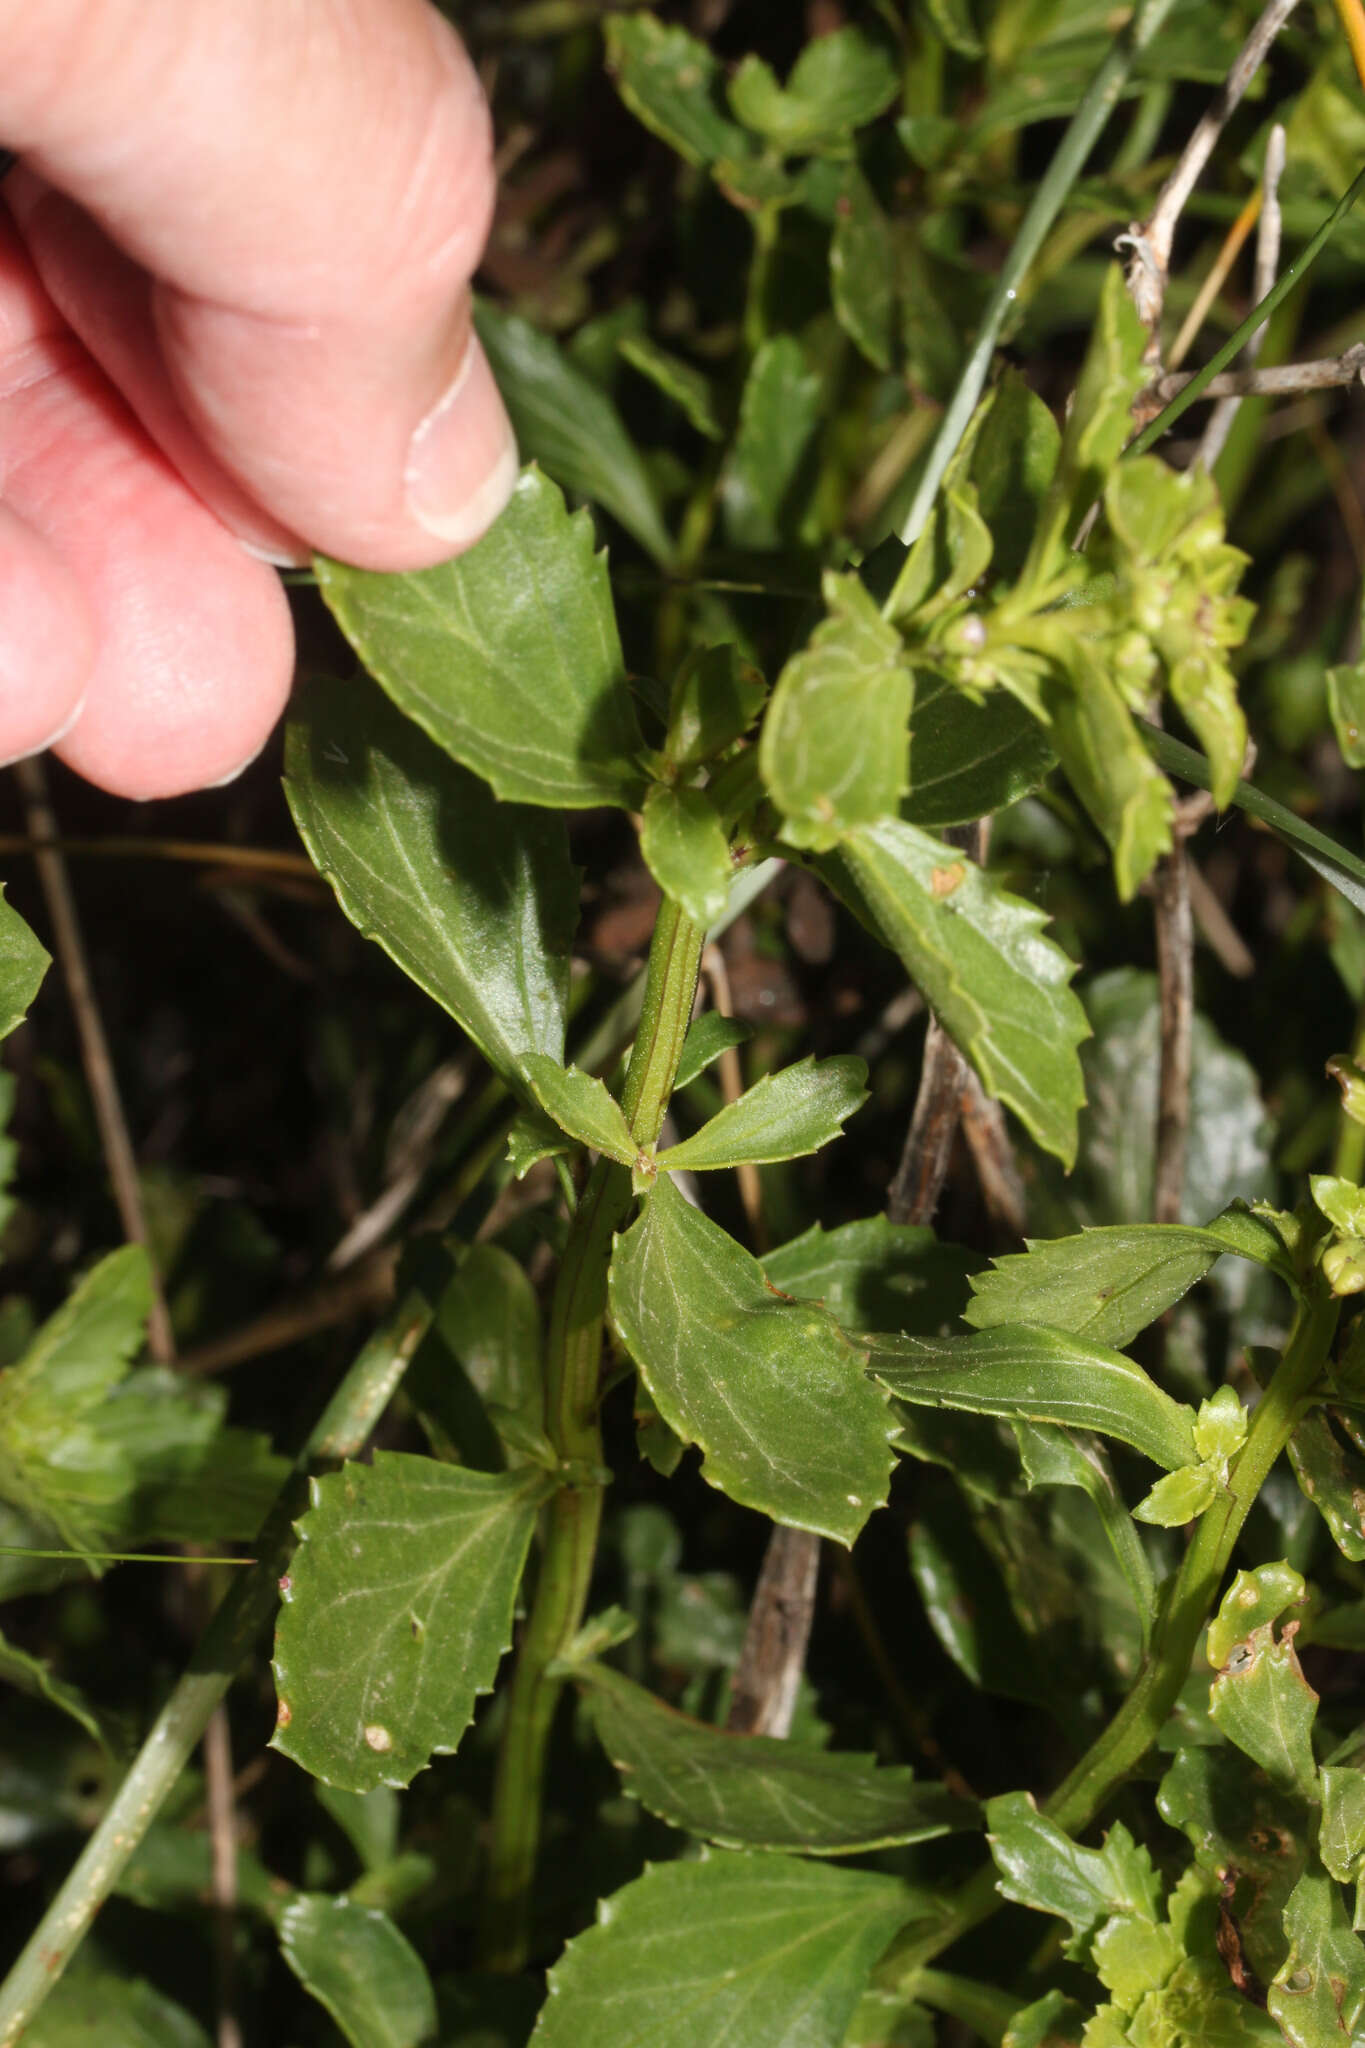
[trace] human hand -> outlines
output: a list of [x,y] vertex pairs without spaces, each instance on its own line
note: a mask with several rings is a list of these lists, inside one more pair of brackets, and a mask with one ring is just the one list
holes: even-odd
[[259,751],[286,700],[294,661],[288,606],[269,561],[303,561],[312,547],[373,569],[418,569],[470,545],[499,512],[516,478],[513,434],[471,326],[468,282],[483,250],[493,199],[490,120],[474,71],[454,32],[423,0],[0,0],[0,135],[22,158],[0,189],[0,762],[47,746],[102,788],[144,799],[227,781]]

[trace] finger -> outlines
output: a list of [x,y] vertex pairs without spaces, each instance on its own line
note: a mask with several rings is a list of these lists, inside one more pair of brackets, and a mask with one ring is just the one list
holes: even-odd
[[70,730],[82,706],[94,662],[95,628],[77,578],[41,535],[25,524],[10,508],[0,504],[0,766],[48,748]]
[[42,10],[0,0],[0,128],[40,175],[14,197],[27,239],[77,331],[85,329],[79,283],[55,276],[64,218],[40,181],[60,187],[156,281],[150,302],[171,380],[185,415],[216,457],[275,520],[325,549],[377,567],[415,567],[471,542],[500,508],[515,478],[515,446],[489,371],[470,329],[467,283],[483,246],[493,195],[488,115],[473,69],[453,33],[425,0],[245,0],[46,0]]
[[[7,514],[0,528],[0,555],[13,561],[23,604],[42,586],[51,625],[28,642],[13,619],[0,635],[14,656],[4,700],[9,706],[61,696],[80,715],[55,750],[83,775],[116,793],[139,798],[175,794],[228,778],[259,750],[283,706],[292,672],[292,637],[287,606],[275,574],[245,553],[176,475],[45,300],[13,237],[0,220],[0,468]],[[43,646],[52,650],[52,671],[68,668],[60,690],[44,679]],[[70,600],[67,621],[50,615],[64,596]],[[24,735],[35,746],[50,728]]]

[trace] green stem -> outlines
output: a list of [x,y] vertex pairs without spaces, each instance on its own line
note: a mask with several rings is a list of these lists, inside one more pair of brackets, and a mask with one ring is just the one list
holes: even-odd
[[[593,1569],[603,1501],[599,1396],[603,1325],[613,1236],[627,1216],[632,1193],[628,1169],[599,1158],[573,1217],[552,1305],[546,1347],[546,1430],[561,1460],[574,1474],[549,1505],[536,1590],[511,1686],[494,1790],[491,1843],[481,1945],[485,1967],[508,1972],[523,1968],[528,1955],[533,1884],[540,1832],[546,1749],[562,1680],[551,1673],[581,1625]],[[704,934],[674,903],[665,901],[656,926],[648,963],[641,1015],[621,1103],[633,1135],[642,1147],[654,1143],[662,1125],[691,1013]]]
[[282,1491],[257,1541],[257,1563],[232,1586],[209,1624],[185,1672],[160,1711],[116,1795],[0,1989],[0,2045],[18,2041],[79,1944],[199,1742],[211,1716],[276,1607],[279,1580],[294,1549],[293,1521],[307,1506],[307,1475],[355,1453],[376,1426],[432,1319],[434,1304],[427,1291],[414,1288],[359,1353],[309,1438],[293,1477]]
[[[1365,1127],[1348,1115],[1343,1106],[1338,1113],[1338,1126],[1331,1171],[1337,1176],[1359,1185],[1365,1173]],[[1358,1066],[1365,1062],[1365,1004],[1361,1004],[1351,1049],[1351,1057]]]
[[[1327,1361],[1341,1305],[1331,1296],[1314,1294],[1300,1308],[1280,1365],[1252,1415],[1246,1440],[1223,1494],[1201,1518],[1156,1623],[1150,1647],[1135,1684],[1112,1721],[1044,1805],[1045,1813],[1069,1834],[1083,1831],[1152,1745],[1169,1716],[1190,1669],[1200,1633],[1212,1609],[1247,1514],[1300,1417]],[[994,1912],[1000,1903],[994,1865],[985,1865],[961,1888],[951,1912],[928,1929],[911,1927],[891,1949],[878,1972],[899,1983],[908,1971],[921,1967]]]
[[928,520],[941,480],[965,432],[986,381],[997,340],[1017,298],[1020,287],[1121,94],[1138,57],[1160,28],[1174,0],[1143,0],[1126,34],[1117,37],[1086,91],[1021,222],[983,316],[981,327],[942,421],[900,536],[907,545],[916,540]]

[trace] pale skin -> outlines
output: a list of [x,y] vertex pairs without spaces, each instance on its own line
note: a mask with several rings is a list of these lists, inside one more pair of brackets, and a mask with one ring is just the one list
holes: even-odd
[[473,544],[502,507],[516,477],[516,451],[504,410],[470,325],[469,283],[487,234],[494,192],[489,116],[470,61],[447,23],[422,0],[0,0],[0,136],[22,159],[0,187],[0,762],[51,749],[92,783],[134,799],[173,795],[227,781],[260,751],[282,711],[294,670],[291,620],[273,563],[304,562],[315,549],[376,570],[424,568]]

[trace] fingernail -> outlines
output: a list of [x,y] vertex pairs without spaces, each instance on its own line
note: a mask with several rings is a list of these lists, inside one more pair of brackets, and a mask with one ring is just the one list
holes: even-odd
[[200,785],[203,791],[213,791],[227,787],[240,778],[259,758],[268,743],[269,735],[244,759],[235,767],[217,779]]
[[471,336],[461,367],[447,391],[413,435],[405,476],[408,509],[417,522],[456,551],[474,544],[498,516],[515,488],[519,466],[515,436],[478,338]]
[[0,758],[0,769],[7,768],[17,763],[40,755],[57,744],[70,733],[77,723],[85,707],[86,693],[82,692],[76,703],[56,729],[46,738],[33,746],[27,747],[9,756]]

